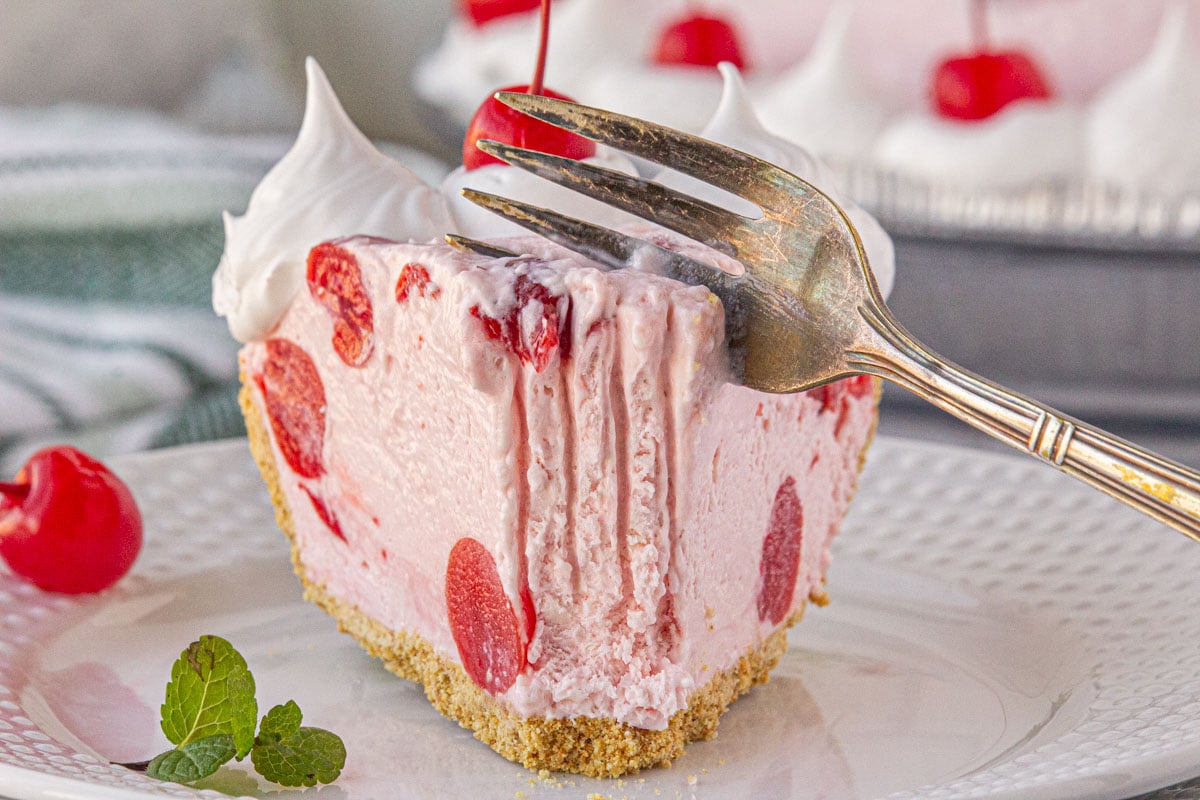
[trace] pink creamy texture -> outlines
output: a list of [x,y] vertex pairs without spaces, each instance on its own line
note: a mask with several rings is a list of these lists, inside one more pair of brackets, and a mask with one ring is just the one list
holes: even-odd
[[[507,246],[540,255],[511,260],[464,255],[444,246],[351,239],[341,243],[358,261],[374,315],[374,352],[361,367],[349,367],[331,347],[333,321],[326,308],[302,291],[270,336],[290,339],[308,352],[324,382],[327,403],[322,476],[302,480],[277,455],[307,577],[389,628],[417,633],[453,662],[460,660],[447,618],[445,577],[449,552],[459,538],[471,536],[492,552],[511,605],[522,618],[521,590],[527,586],[537,615],[525,669],[500,697],[522,715],[607,717],[642,728],[660,729],[716,671],[728,669],[778,627],[757,614],[763,546],[779,486],[792,477],[803,513],[803,543],[792,611],[821,586],[829,560],[828,546],[853,493],[859,456],[875,417],[873,397],[842,394],[832,406],[814,394],[769,395],[724,383],[723,307],[707,290],[637,270],[601,271],[537,239],[508,240]],[[519,275],[544,286],[556,300],[564,334],[537,371],[488,332],[487,319],[503,319],[517,301]],[[397,302],[395,286],[407,264],[425,268],[430,284]],[[517,314],[522,334],[534,335],[545,315],[544,303],[535,297]],[[242,349],[243,366],[251,376],[262,373],[266,347],[258,341]],[[334,536],[309,494],[320,497],[346,537]]]

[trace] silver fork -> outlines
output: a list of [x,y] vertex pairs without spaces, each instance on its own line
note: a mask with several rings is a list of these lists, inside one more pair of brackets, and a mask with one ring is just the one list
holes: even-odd
[[888,379],[986,433],[1061,470],[1200,541],[1200,473],[1162,457],[973,374],[931,352],[903,329],[884,304],[858,234],[841,208],[817,188],[766,161],[704,139],[638,119],[541,96],[501,92],[498,99],[521,112],[701,180],[757,204],[763,216],[752,219],[651,182],[600,167],[491,141],[479,141],[480,148],[507,162],[722,251],[744,264],[746,273],[738,277],[642,240],[531,205],[471,190],[462,192],[471,200],[566,247],[612,267],[626,267],[633,257],[654,257],[673,277],[710,288],[724,303],[735,379],[754,389],[778,393],[801,391],[859,373]]

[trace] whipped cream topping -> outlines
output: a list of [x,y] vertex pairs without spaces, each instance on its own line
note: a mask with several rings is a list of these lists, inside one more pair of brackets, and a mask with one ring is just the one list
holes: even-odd
[[[1107,183],[1168,197],[1200,190],[1200,149],[1193,146],[1200,128],[1200,60],[1186,0],[1158,0],[1120,11],[1116,22],[1129,23],[1166,9],[1157,42],[1149,56],[1091,99],[1095,87],[1143,48],[1142,29],[1101,36],[1097,25],[1080,29],[1074,20],[1038,8],[1006,10],[1002,35],[1049,67],[1062,95],[1049,101],[1016,103],[989,119],[966,123],[941,119],[919,104],[936,60],[964,40],[955,15],[941,12],[927,23],[908,20],[892,34],[901,17],[852,0],[805,4],[758,0],[751,4],[711,0],[711,8],[735,21],[748,43],[753,67],[748,88],[767,128],[837,163],[865,166],[943,187],[1012,190],[1053,183]],[[677,9],[676,3],[643,3],[635,9],[638,25],[613,27],[621,12],[597,13],[598,0],[561,0],[550,45],[555,86],[584,102],[696,131],[720,87],[714,71],[662,67],[648,62],[649,39]],[[521,82],[529,69],[515,54],[534,51],[537,14],[502,19],[478,28],[456,20],[414,81],[420,94],[458,120],[467,120],[481,96],[506,81]],[[816,42],[803,59],[808,34],[820,24]],[[874,40],[876,48],[854,44]],[[894,41],[883,53],[877,45]]]
[[[225,216],[226,248],[213,280],[213,306],[226,319],[234,337],[243,342],[261,340],[272,330],[303,283],[307,253],[316,242],[352,235],[372,235],[400,241],[427,241],[451,232],[482,239],[522,236],[527,232],[461,197],[464,186],[531,203],[608,227],[628,227],[639,219],[513,167],[497,164],[470,171],[460,168],[451,173],[439,188],[430,187],[405,166],[379,152],[351,122],[317,63],[310,58],[306,65],[309,84],[305,117],[295,144],[255,190],[243,217]],[[754,114],[738,71],[730,65],[723,65],[724,92],[716,114],[704,131],[709,138],[763,157],[811,181],[840,203],[857,228],[882,289],[887,290],[892,282],[893,258],[891,240],[865,211],[836,192],[827,170],[805,150],[766,131]],[[634,175],[637,168],[624,154],[601,146],[588,162]],[[682,180],[687,190],[703,196],[716,190],[682,176],[668,176],[663,182]]]
[[[533,65],[513,54],[535,53],[537,46],[537,29],[528,13],[492,19],[485,28],[479,28],[459,14],[451,19],[440,44],[418,64],[413,75],[414,84],[424,98],[433,99],[458,123],[465,127],[484,98],[499,87],[528,83]],[[554,87],[557,91],[568,91],[558,75]],[[559,20],[557,16],[555,30],[557,36]]]
[[369,234],[399,240],[427,241],[450,230],[451,218],[444,197],[400,163],[381,154],[348,118],[320,67],[310,58],[306,63],[308,85],[305,116],[296,143],[255,189],[244,216],[225,215],[225,251],[213,278],[213,309],[226,318],[233,336],[243,342],[264,338],[282,315],[303,283],[306,257],[313,244],[351,234]]
[[[720,103],[712,119],[700,134],[704,137],[762,158],[791,172],[819,188],[843,209],[856,229],[880,288],[885,295],[890,291],[894,277],[894,249],[891,239],[874,218],[854,202],[839,192],[827,167],[805,149],[767,130],[756,114],[737,68],[727,62],[719,67],[724,83],[724,89]],[[756,217],[760,213],[754,205],[690,177],[669,170],[655,179],[659,182],[751,217]]]
[[[441,42],[418,66],[413,81],[423,97],[448,109],[454,119],[466,124],[482,100],[499,87],[530,83],[539,34],[539,15],[533,12],[500,17],[479,28],[459,15],[452,19]],[[629,25],[626,20],[642,17],[641,0],[564,0],[554,5],[553,32],[548,44],[546,73],[549,86],[582,102],[597,103],[590,89],[592,80],[610,69],[639,63],[653,32],[649,26]]]
[[868,84],[847,44],[856,6],[853,2],[840,2],[832,9],[810,54],[776,79],[761,97],[761,119],[770,129],[827,157],[846,159],[860,159],[868,156],[875,139],[892,114],[891,110]]
[[1086,134],[1087,171],[1098,179],[1130,189],[1149,189],[1171,197],[1200,187],[1200,78],[1200,55],[1190,33],[1188,4],[1179,0],[1166,8],[1156,41],[1147,57],[1099,94],[1087,113]]

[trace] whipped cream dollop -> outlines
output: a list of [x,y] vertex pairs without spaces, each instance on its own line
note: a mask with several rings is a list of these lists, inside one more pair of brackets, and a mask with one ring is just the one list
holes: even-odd
[[[841,207],[857,231],[881,291],[886,295],[892,287],[895,269],[894,248],[890,237],[872,216],[851,200],[840,193],[828,168],[804,148],[767,130],[759,119],[750,101],[739,71],[732,64],[722,63],[719,68],[724,81],[724,91],[716,112],[701,134],[704,138],[744,151],[786,169],[817,187]],[[668,171],[655,178],[658,182],[753,218],[760,213],[754,205],[697,180],[673,171]]]
[[[441,43],[418,64],[413,77],[415,89],[428,101],[447,110],[453,119],[465,125],[481,102],[498,87],[529,84],[533,71],[539,36],[539,16],[536,11],[500,17],[480,27],[457,14],[449,22]],[[649,25],[629,25],[628,20],[643,17],[642,0],[562,0],[554,5],[553,33],[548,42],[546,71],[547,85],[582,102],[598,103],[590,88],[592,80],[609,70],[640,62],[653,32]]]
[[[938,57],[963,37],[946,26],[959,17],[947,13],[925,23],[910,18],[892,33],[900,17],[861,0],[827,0],[815,5],[762,0],[751,3],[710,0],[712,10],[733,20],[747,42],[752,65],[747,88],[767,128],[840,166],[848,164],[929,184],[933,188],[1016,191],[1053,184],[1073,186],[1100,182],[1168,198],[1200,190],[1200,58],[1186,0],[1159,0],[1122,11],[1118,23],[1167,10],[1151,54],[1091,99],[1092,82],[1108,79],[1114,65],[1144,46],[1139,35],[1095,37],[1096,27],[1042,30],[1049,20],[1066,25],[1065,15],[1012,9],[1005,36],[1052,68],[1049,77],[1063,90],[1056,99],[1015,102],[989,119],[967,122],[943,119],[924,107],[925,87]],[[653,37],[679,5],[666,0],[558,0],[550,46],[552,84],[579,101],[695,131],[721,89],[716,71],[656,65],[648,59]],[[530,66],[521,54],[535,52],[537,13],[502,18],[480,27],[455,18],[439,46],[417,73],[414,86],[426,100],[463,125],[482,97],[497,86],[526,81]],[[892,54],[904,79],[889,76]],[[808,31],[817,31],[815,44],[805,53]],[[949,33],[955,37],[938,46],[937,37]]]
[[943,119],[929,112],[905,116],[883,131],[874,149],[874,161],[880,168],[922,179],[933,183],[982,188],[1017,188],[1037,183],[1078,177],[1083,169],[1082,141],[1083,115],[1077,107],[1060,101],[1020,100],[1010,104],[989,119],[969,122]]
[[350,121],[320,67],[311,58],[305,63],[308,82],[305,116],[296,143],[254,190],[244,216],[225,215],[225,251],[213,278],[213,305],[216,312],[227,319],[232,335],[242,342],[262,339],[278,321],[303,283],[307,253],[318,242],[351,234],[374,235],[399,240],[427,241],[451,230],[451,216],[444,197],[400,163],[381,154]]
[[832,9],[813,48],[807,57],[779,75],[764,92],[759,103],[761,118],[767,127],[790,140],[799,142],[823,156],[848,160],[867,158],[879,133],[894,112],[870,86],[860,69],[861,59],[855,59],[848,46],[848,37],[857,4],[841,2]]
[[698,130],[705,122],[721,95],[721,79],[713,68],[684,65],[664,67],[637,61],[613,64],[595,72],[578,96],[589,104],[684,130]]
[[1188,5],[1180,0],[1166,8],[1156,41],[1146,58],[1102,91],[1088,110],[1085,132],[1087,171],[1097,179],[1132,190],[1147,189],[1168,196],[1176,196],[1200,187],[1200,54],[1190,32]]

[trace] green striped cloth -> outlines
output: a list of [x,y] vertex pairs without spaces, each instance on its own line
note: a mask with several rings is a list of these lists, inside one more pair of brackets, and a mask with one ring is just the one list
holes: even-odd
[[[211,279],[224,246],[221,211],[241,212],[258,182],[291,145],[295,131],[273,136],[210,135],[147,111],[64,105],[37,109],[0,106],[0,477],[11,474],[31,451],[46,444],[71,443],[99,457],[149,448],[243,435],[244,429],[237,403],[237,344],[211,309]],[[386,143],[381,148],[436,185],[447,168],[429,154]]]
[[211,277],[223,249],[222,209],[242,210],[254,186],[288,147],[289,137],[209,137],[148,113],[65,106],[43,109],[0,109],[0,474],[11,475],[30,451],[49,444],[70,443],[100,457],[149,448],[241,435],[245,432],[237,405],[237,344],[211,309]]

